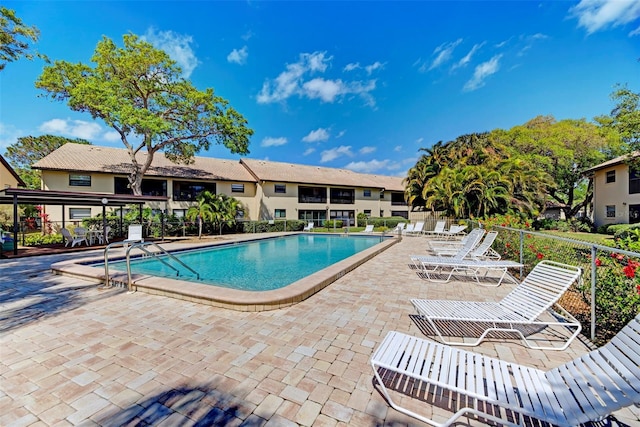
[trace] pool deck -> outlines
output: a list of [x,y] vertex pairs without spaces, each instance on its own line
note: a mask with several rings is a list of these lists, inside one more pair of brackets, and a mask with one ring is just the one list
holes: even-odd
[[[0,426],[110,426],[133,425],[175,426],[205,425],[286,426],[382,426],[425,425],[390,408],[373,384],[369,357],[390,329],[424,337],[409,298],[497,300],[515,286],[507,280],[498,288],[478,286],[472,280],[440,284],[423,281],[410,266],[409,255],[425,253],[425,237],[409,237],[394,245],[305,300],[281,309],[258,312],[238,311],[140,292],[130,293],[119,287],[101,290],[97,284],[78,278],[51,274],[50,264],[88,255],[76,253],[0,260]],[[548,370],[589,351],[587,344],[577,338],[566,351],[544,351],[528,349],[519,342],[498,339],[485,341],[473,351]],[[617,419],[631,426],[640,425],[640,413],[636,407],[615,412]],[[420,403],[421,409],[440,419],[452,414],[437,406]],[[485,425],[475,420],[470,425]]]

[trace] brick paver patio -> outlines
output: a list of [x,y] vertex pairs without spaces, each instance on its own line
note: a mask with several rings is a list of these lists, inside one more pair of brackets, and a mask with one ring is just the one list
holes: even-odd
[[[263,312],[239,312],[138,292],[130,295],[120,288],[99,290],[97,285],[48,273],[49,264],[78,254],[6,260],[0,260],[0,426],[131,425],[182,426],[199,425],[291,426],[335,426],[424,425],[391,409],[373,385],[369,357],[389,329],[424,337],[414,319],[410,298],[494,300],[502,297],[514,286],[508,282],[497,288],[485,288],[466,281],[439,285],[421,280],[409,266],[409,254],[425,253],[425,238],[406,238],[305,301],[287,308]],[[561,364],[587,351],[587,346],[577,339],[567,351],[546,352],[527,349],[520,342],[496,340],[484,342],[473,350],[545,369]],[[636,408],[617,412],[617,418],[630,425],[640,425]],[[451,415],[434,407],[433,414]]]

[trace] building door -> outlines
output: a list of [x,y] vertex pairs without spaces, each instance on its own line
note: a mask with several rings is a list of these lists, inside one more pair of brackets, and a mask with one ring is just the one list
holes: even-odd
[[632,224],[636,223],[640,223],[640,205],[636,204],[637,205],[629,205],[629,223]]
[[298,219],[308,222],[314,222],[315,226],[319,227],[323,226],[326,219],[326,210],[299,210]]
[[330,220],[342,220],[344,226],[355,226],[355,211],[351,210],[330,210]]

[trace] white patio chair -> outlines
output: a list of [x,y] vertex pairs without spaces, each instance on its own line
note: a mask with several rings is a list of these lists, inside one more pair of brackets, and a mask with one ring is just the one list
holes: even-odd
[[[607,344],[556,368],[546,371],[447,346],[443,344],[393,331],[388,333],[370,360],[376,381],[390,406],[403,413],[434,426],[451,426],[462,416],[492,421],[499,425],[542,425],[532,419],[563,427],[581,425],[590,421],[601,421],[615,411],[640,402],[640,314]],[[426,410],[427,414],[422,414],[396,403],[390,394],[411,400],[410,408],[419,408],[414,399],[422,399],[422,404],[437,406],[454,414],[443,423],[428,418],[428,414],[442,411]]]
[[303,228],[303,231],[312,231],[312,230],[314,227],[314,222],[309,222],[308,225]]
[[364,233],[372,233],[374,230],[374,225],[366,225],[365,229],[360,232]]
[[128,226],[128,233],[127,237],[123,242],[123,246],[126,252],[130,243],[144,242],[142,226],[141,224],[132,224]]
[[70,231],[66,228],[62,228],[61,233],[65,241],[65,247],[68,247],[70,244],[72,248],[73,247],[77,244],[81,245],[80,244],[84,241],[88,246],[87,238],[86,240],[86,234],[84,235],[72,235]]
[[[581,323],[556,302],[572,284],[580,279],[582,271],[580,267],[549,261],[540,261],[524,280],[499,302],[487,302],[411,299],[412,303],[421,319],[428,323],[442,342],[449,344],[468,346],[476,346],[492,331],[512,332],[520,336],[527,346],[534,349],[555,350],[565,350],[581,330]],[[562,346],[539,346],[532,343],[525,336],[521,330],[536,331],[548,327],[566,328],[575,330]],[[455,328],[457,334],[463,335],[461,341],[447,340],[442,333]],[[469,341],[477,332],[483,332],[475,341]]]

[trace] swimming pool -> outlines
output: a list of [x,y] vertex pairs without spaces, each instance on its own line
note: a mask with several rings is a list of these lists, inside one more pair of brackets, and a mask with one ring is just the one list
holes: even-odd
[[[201,275],[199,280],[190,272],[176,263],[168,262],[181,270],[178,279],[241,290],[252,291],[265,291],[279,289],[366,249],[373,247],[381,242],[382,236],[354,236],[319,234],[303,234],[271,238],[234,244],[172,253],[180,260]],[[176,278],[176,271],[154,258],[131,259],[131,271],[135,274],[145,274],[170,278]],[[126,271],[125,261],[109,262],[110,269]]]
[[[170,277],[133,273],[129,294],[134,295],[138,292],[190,301],[211,306],[240,311],[260,311],[273,310],[290,306],[305,300],[341,278],[354,269],[373,259],[376,255],[390,248],[402,240],[400,236],[372,236],[378,243],[278,289],[259,291],[251,291],[213,285],[174,276]],[[127,286],[127,272],[112,271],[110,286],[104,287],[104,255],[92,255],[84,258],[74,257],[51,265],[52,272],[93,282],[99,285],[98,291],[105,292],[110,289],[116,292]],[[202,248],[238,246],[246,242],[267,242],[273,239],[274,234],[281,236],[295,235],[291,233],[262,233],[251,235],[234,235],[198,245]],[[187,253],[187,249],[193,249],[194,244],[165,243],[161,245],[174,254]],[[111,266],[119,259],[124,259],[122,249],[114,251],[109,264]],[[282,262],[283,256],[280,252],[276,262]],[[313,233],[314,238],[323,234]],[[368,236],[352,236],[360,239]],[[236,264],[236,270],[244,267]]]

